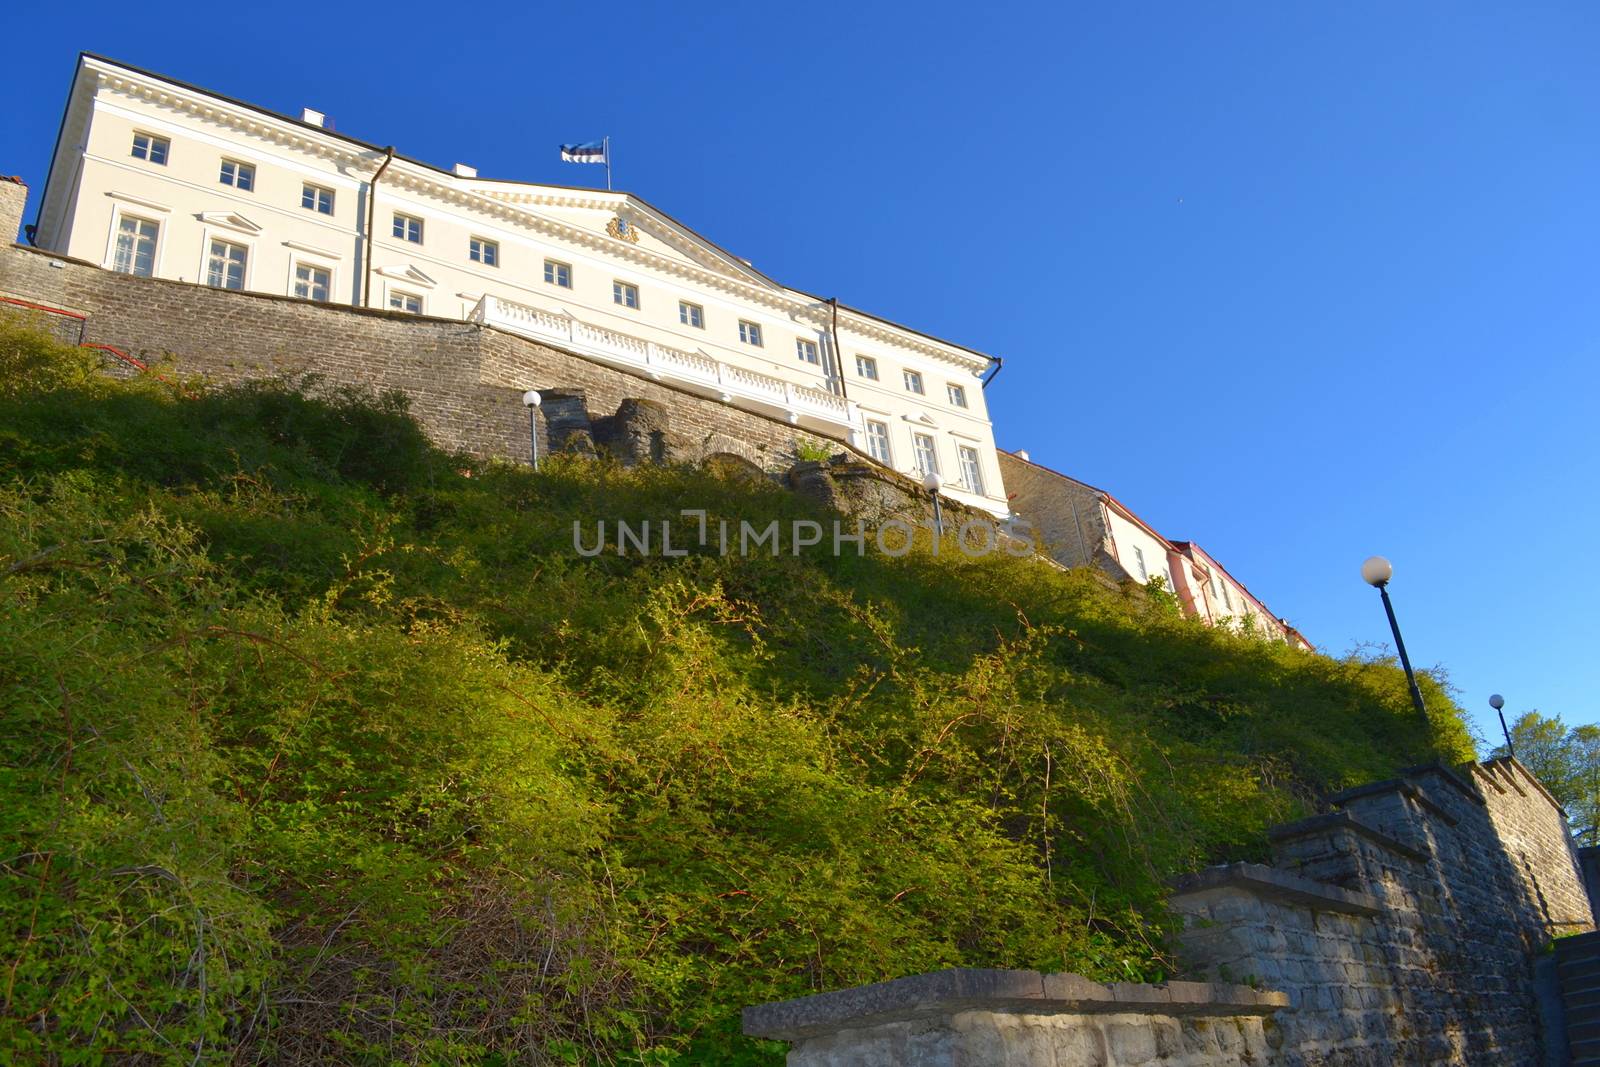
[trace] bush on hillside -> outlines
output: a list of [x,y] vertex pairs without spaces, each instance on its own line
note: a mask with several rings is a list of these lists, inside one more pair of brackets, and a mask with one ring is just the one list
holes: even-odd
[[24,369],[0,396],[0,820],[6,844],[0,871],[0,1058],[21,1062],[781,1063],[779,1048],[738,1035],[742,1005],[956,965],[1061,968],[1108,980],[1164,976],[1162,886],[1176,872],[1260,853],[1270,823],[1312,810],[1315,796],[1432,757],[1471,757],[1459,710],[1429,678],[1430,723],[1419,723],[1392,664],[1307,654],[1197,625],[1087,573],[998,556],[852,556],[581,558],[572,550],[573,522],[680,518],[682,507],[705,508],[710,520],[828,518],[789,492],[688,469],[640,469],[556,459],[538,473],[443,454],[429,446],[399,401],[282,382],[180,395],[158,384],[93,377],[77,351],[11,325],[0,329],[0,362]]

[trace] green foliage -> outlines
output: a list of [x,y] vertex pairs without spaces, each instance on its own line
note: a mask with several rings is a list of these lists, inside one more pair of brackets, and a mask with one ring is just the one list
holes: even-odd
[[825,461],[832,457],[838,450],[830,447],[825,444],[803,441],[798,443],[795,450],[797,458],[802,461],[820,462]]
[[298,382],[177,395],[158,384],[94,378],[74,350],[7,326],[0,352],[17,373],[0,400],[0,925],[0,1062],[184,1062],[778,1064],[782,1051],[738,1034],[742,1005],[954,965],[1046,967],[1133,981],[1165,975],[1163,885],[1176,872],[1258,853],[1268,824],[1306,811],[1311,797],[1433,756],[1471,757],[1458,709],[1430,682],[1427,726],[1412,713],[1403,676],[1388,662],[1328,659],[1195,624],[1144,592],[1002,556],[863,556],[579,558],[573,523],[670,518],[694,506],[718,521],[825,518],[793,493],[704,472],[551,459],[538,474],[438,453],[392,397],[371,400]]

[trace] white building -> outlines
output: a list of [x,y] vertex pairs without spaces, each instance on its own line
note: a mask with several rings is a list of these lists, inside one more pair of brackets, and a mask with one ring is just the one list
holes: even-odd
[[483,178],[461,163],[448,172],[336,132],[311,108],[297,120],[103,58],[83,54],[72,85],[33,237],[37,246],[114,270],[229,288],[483,322],[839,438],[906,474],[938,470],[951,497],[1003,516],[1008,510],[981,378],[996,361],[984,354],[782,285],[632,194]]

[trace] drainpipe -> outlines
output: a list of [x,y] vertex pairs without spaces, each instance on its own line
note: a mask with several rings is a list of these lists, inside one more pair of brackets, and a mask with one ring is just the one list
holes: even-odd
[[375,173],[369,183],[365,240],[364,286],[362,300],[362,307],[370,307],[370,293],[373,269],[373,229],[375,213],[375,196],[378,182],[395,157],[395,150],[393,146],[385,148],[385,160]]
[[835,367],[835,375],[839,390],[839,396],[848,400],[845,384],[844,356],[839,343],[838,332],[838,303],[837,298],[829,298],[829,303],[831,307],[831,338]]

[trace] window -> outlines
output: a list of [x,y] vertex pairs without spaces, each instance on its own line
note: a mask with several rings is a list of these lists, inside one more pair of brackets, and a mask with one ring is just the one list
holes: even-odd
[[704,321],[703,308],[699,305],[684,301],[680,301],[679,308],[680,322],[696,328],[704,328]]
[[118,221],[113,266],[114,271],[145,277],[152,277],[157,238],[159,234],[159,224],[154,221],[123,214]]
[[1148,580],[1148,575],[1144,555],[1140,547],[1134,546],[1133,550],[1138,571],[1139,580],[1143,582]]
[[1231,612],[1233,608],[1228,590],[1226,584],[1221,581],[1220,577],[1213,575],[1213,584],[1226,609]]
[[392,233],[394,237],[418,244],[423,243],[423,221],[419,218],[396,212],[393,217]]
[[243,290],[248,250],[243,246],[219,239],[213,239],[210,244],[207,273],[207,284],[224,289]]
[[167,164],[170,142],[167,138],[141,133],[134,133],[131,153],[134,158],[146,160],[154,164],[163,165]]
[[1176,593],[1176,588],[1172,573],[1170,566],[1163,566],[1163,575],[1165,583],[1165,590],[1170,593]]
[[473,261],[489,266],[498,266],[499,258],[499,247],[496,241],[474,237],[469,240],[469,258]]
[[639,309],[639,291],[637,286],[621,281],[613,281],[613,299],[616,304],[632,309]]
[[544,260],[544,279],[546,283],[569,289],[572,287],[570,265],[552,260]]
[[759,347],[763,345],[761,325],[740,319],[739,324],[739,335],[741,342]]
[[390,291],[388,303],[389,308],[411,314],[420,314],[422,310],[422,301],[419,296],[401,291]]
[[879,378],[877,362],[874,358],[862,355],[857,355],[856,364],[858,375],[868,380],[877,381]]
[[868,449],[870,456],[887,465],[892,465],[887,423],[868,419],[866,425]]
[[903,372],[903,377],[906,390],[920,395],[925,393],[922,376],[919,372],[907,370]]
[[250,164],[225,159],[221,161],[220,172],[220,184],[231,186],[241,191],[252,191],[254,186],[255,166]]
[[301,207],[326,215],[333,215],[334,194],[332,190],[309,183],[303,183]]
[[296,264],[294,295],[300,298],[321,301],[328,301],[331,289],[331,271],[306,264]]
[[947,393],[950,403],[954,406],[962,408],[967,408],[967,400],[964,387],[960,385],[947,383]]
[[976,449],[969,446],[962,445],[957,447],[963,482],[966,488],[975,493],[984,494],[984,486],[978,454]]
[[929,434],[913,433],[913,439],[916,467],[918,472],[925,475],[930,473],[937,474],[939,471],[935,446],[933,439]]
[[796,339],[797,357],[803,362],[815,365],[820,365],[818,346],[813,342],[802,339]]

